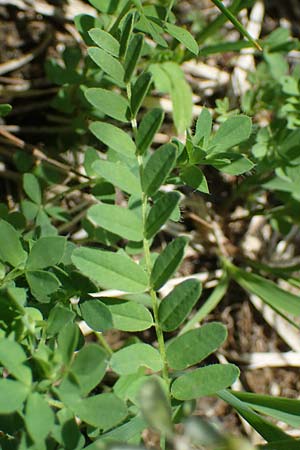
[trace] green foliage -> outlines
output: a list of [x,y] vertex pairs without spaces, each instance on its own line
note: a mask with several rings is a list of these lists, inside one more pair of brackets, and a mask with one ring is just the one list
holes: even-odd
[[[105,449],[107,444],[127,442],[128,447],[141,444],[144,429],[151,427],[160,433],[162,446],[179,446],[173,424],[181,422],[186,444],[231,450],[251,448],[244,441],[221,434],[203,421],[184,416],[191,415],[197,399],[204,396],[218,396],[230,405],[269,443],[261,448],[292,448],[298,442],[262,416],[269,416],[295,427],[299,426],[300,416],[299,401],[226,390],[239,378],[239,368],[232,364],[210,364],[212,356],[226,340],[227,330],[221,323],[210,322],[198,327],[225,295],[231,279],[247,291],[256,295],[291,322],[300,313],[298,297],[267,278],[266,274],[278,275],[273,268],[243,260],[241,268],[229,261],[212,223],[203,222],[215,235],[218,262],[223,274],[214,290],[203,304],[201,282],[192,277],[179,283],[165,296],[162,290],[180,267],[190,240],[182,235],[169,239],[158,255],[156,251],[161,231],[171,229],[170,222],[181,221],[181,201],[186,191],[195,190],[206,195],[215,188],[208,186],[206,168],[237,177],[243,174],[233,201],[240,196],[252,205],[252,197],[263,190],[274,193],[281,209],[263,212],[274,227],[285,229],[300,221],[296,214],[300,199],[299,156],[299,69],[289,75],[283,53],[297,46],[286,30],[278,30],[264,40],[261,67],[249,78],[255,87],[242,100],[242,113],[230,110],[228,100],[220,101],[213,115],[205,107],[193,125],[192,91],[181,66],[190,53],[197,56],[205,36],[209,38],[224,20],[219,17],[198,36],[181,26],[173,11],[173,1],[148,2],[137,0],[88,0],[99,14],[97,18],[83,14],[76,17],[75,24],[87,47],[84,61],[80,48],[65,48],[61,63],[50,59],[46,66],[47,77],[60,87],[52,106],[68,116],[73,139],[80,136],[85,145],[84,173],[71,172],[85,182],[68,185],[68,192],[80,189],[91,194],[93,203],[81,217],[86,236],[80,246],[68,240],[58,222],[68,223],[68,216],[58,203],[63,194],[48,195],[59,174],[43,166],[23,170],[21,212],[0,208],[0,416],[0,446],[4,449],[38,450],[51,449]],[[148,108],[153,93],[170,95],[176,136],[169,142],[157,147],[155,138],[165,120],[162,108]],[[276,120],[268,127],[253,126],[250,117],[262,105],[272,111]],[[233,15],[239,2],[233,2],[229,11],[219,0],[213,1],[250,42],[259,47]],[[110,330],[123,333],[116,351],[106,339]],[[82,332],[86,327],[97,342],[86,342]],[[279,276],[295,283],[290,270],[282,270]],[[10,113],[9,104],[0,106],[0,116]],[[273,87],[280,96],[269,101]],[[239,41],[236,48],[246,47]],[[246,266],[254,267],[252,274]],[[208,53],[217,49],[205,48]]]

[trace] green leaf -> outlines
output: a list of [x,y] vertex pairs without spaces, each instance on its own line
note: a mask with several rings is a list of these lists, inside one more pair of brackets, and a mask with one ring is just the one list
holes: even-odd
[[23,248],[20,241],[18,232],[15,229],[11,224],[1,219],[0,220],[0,257],[1,261],[6,262],[15,267],[22,265],[26,262],[27,254]]
[[37,300],[42,303],[48,303],[50,300],[49,296],[58,290],[60,286],[60,282],[56,276],[52,273],[41,270],[27,270],[26,273],[26,278],[32,293]]
[[137,343],[126,347],[114,353],[112,356],[110,364],[113,371],[114,371],[120,375],[126,375],[136,373],[140,367],[146,367],[156,372],[162,370],[162,362],[160,354],[157,349],[147,344],[141,343]]
[[48,237],[43,237],[36,241],[33,246],[28,257],[26,265],[26,270],[30,270],[41,269],[59,264],[64,254],[66,245],[66,240],[64,237],[56,236],[46,236]]
[[99,28],[94,28],[90,30],[89,30],[88,34],[95,43],[105,51],[115,57],[119,57],[119,52],[120,46],[118,41],[109,33]]
[[113,443],[118,442],[134,442],[139,439],[142,432],[147,426],[147,425],[144,419],[138,415],[134,417],[128,421],[114,429],[105,433],[97,440],[93,442],[93,443],[86,447],[86,450],[99,450],[99,445],[103,445],[103,442]]
[[121,163],[117,163],[104,160],[100,160],[94,162],[92,166],[97,175],[99,175],[105,179],[125,192],[139,196],[141,196],[141,187],[139,178],[133,174],[133,173],[128,167]]
[[247,116],[242,115],[238,115],[230,118],[220,125],[220,127],[208,145],[212,148],[211,152],[216,153],[224,152],[229,149],[235,146],[248,139],[251,133],[252,128],[252,124],[251,119]]
[[22,383],[21,382],[7,379],[0,378],[0,396],[1,400],[0,405],[0,414],[9,414],[20,409],[22,406],[24,401],[29,393],[29,387]]
[[107,352],[98,345],[94,343],[89,343],[91,344],[86,345],[77,353],[70,370],[75,377],[80,387],[81,395],[85,396],[93,389],[98,385],[105,375],[106,369],[108,363],[107,358]]
[[202,290],[201,283],[197,280],[191,278],[177,285],[160,303],[158,313],[160,323],[163,331],[174,331],[183,323],[200,297]]
[[138,128],[136,140],[137,149],[139,154],[143,154],[148,148],[151,144],[155,135],[161,126],[164,116],[164,111],[158,108],[156,108],[147,112],[144,116]]
[[199,191],[204,193],[209,194],[209,190],[206,178],[202,170],[195,166],[191,166],[183,170],[180,174],[181,179],[185,182],[184,183]]
[[180,264],[184,256],[185,248],[189,240],[185,237],[178,237],[169,243],[157,258],[155,262],[151,273],[150,280],[153,289],[157,290],[161,288],[164,284],[174,273]]
[[196,125],[195,136],[194,134],[193,140],[194,144],[198,145],[199,144],[203,141],[205,147],[211,133],[212,125],[212,117],[208,109],[204,108],[203,108],[197,120]]
[[174,397],[179,400],[190,400],[212,395],[221,390],[229,386],[235,382],[239,375],[239,370],[234,364],[216,364],[204,367],[203,367],[187,373],[176,379],[172,385],[171,392]]
[[88,47],[88,53],[89,57],[93,60],[98,67],[99,67],[107,74],[119,84],[123,85],[124,73],[124,69],[120,62],[115,58],[105,51],[100,48],[96,47]]
[[4,366],[1,369],[3,373],[4,367],[9,373],[9,375],[14,377],[20,381],[28,386],[30,386],[32,380],[30,368],[23,364],[27,359],[27,357],[21,346],[14,341],[4,338],[0,338],[0,366]]
[[102,142],[110,148],[121,154],[126,154],[127,157],[131,158],[135,158],[135,154],[136,148],[134,143],[128,133],[125,132],[121,129],[109,123],[96,121],[89,126],[90,131]]
[[250,273],[234,267],[231,272],[234,279],[238,283],[245,289],[258,296],[265,302],[274,308],[284,313],[288,313],[296,316],[300,316],[300,302],[299,297],[287,291],[282,289],[273,282],[258,275]]
[[172,438],[173,436],[172,412],[168,395],[168,386],[165,385],[163,380],[157,376],[147,377],[147,378],[140,388],[138,398],[143,417],[144,417],[151,428],[158,431],[163,435]]
[[180,335],[192,329],[210,313],[218,304],[227,292],[229,282],[229,278],[226,272],[220,279],[217,285],[204,303],[187,323],[180,331]]
[[129,41],[132,34],[134,23],[134,13],[129,13],[126,17],[124,21],[122,31],[121,30],[120,44],[119,57],[122,58],[125,54],[127,50]]
[[286,423],[293,427],[299,428],[300,424],[300,401],[297,399],[292,399],[280,397],[275,397],[268,395],[254,394],[256,393],[238,392],[232,391],[232,394],[242,401],[248,406],[259,412],[272,417],[278,420]]
[[199,363],[209,355],[217,350],[224,342],[227,336],[226,328],[221,323],[213,322],[204,325],[200,328],[189,331],[175,338],[167,347],[167,357],[170,367],[176,370],[182,370],[188,367]]
[[0,104],[0,117],[3,117],[7,115],[11,112],[12,108],[12,106],[8,104]]
[[80,310],[83,318],[89,327],[95,331],[104,331],[113,327],[112,319],[112,315],[108,308],[98,299],[94,299],[92,300],[88,300],[80,304]]
[[30,368],[24,364],[27,360],[27,356],[24,351],[22,347],[15,341],[9,339],[3,338],[0,341],[0,364],[7,369],[10,374],[20,381],[27,385],[31,386],[32,377]]
[[111,91],[106,90],[102,88],[88,88],[85,93],[86,99],[97,109],[108,116],[122,122],[128,122],[129,118],[129,106],[127,100],[119,94]]
[[90,4],[96,8],[96,9],[102,13],[111,14],[113,14],[116,10],[118,6],[119,2],[119,0],[88,0]]
[[174,62],[166,62],[160,65],[154,64],[151,65],[151,70],[153,74],[154,81],[158,89],[161,82],[162,75],[166,78],[165,81],[164,91],[170,94],[173,106],[173,116],[175,125],[179,134],[184,133],[186,129],[190,127],[192,120],[192,92],[190,86],[186,81],[182,70],[178,64]]
[[106,299],[102,299],[107,307],[110,311],[112,315],[113,321],[113,328],[123,331],[132,332],[141,331],[145,330],[149,328],[153,325],[153,319],[151,314],[149,310],[144,306],[140,304],[130,301],[119,299],[108,299],[104,298]]
[[124,66],[125,72],[124,80],[127,84],[129,82],[135,69],[137,65],[142,52],[143,42],[144,38],[142,34],[135,34],[131,40],[128,46],[125,56]]
[[74,352],[77,346],[78,341],[79,337],[79,329],[77,325],[73,322],[69,322],[63,327],[58,335],[57,342],[57,348],[62,357],[64,363],[67,365],[69,364],[73,357]]
[[76,249],[73,253],[72,260],[75,266],[85,275],[97,282],[103,287],[107,289],[119,289],[128,292],[143,292],[147,289],[148,283],[147,275],[142,268],[128,257],[123,254],[119,254],[105,251],[81,247]]
[[54,414],[52,410],[46,401],[43,396],[36,392],[32,392],[28,397],[26,406],[25,423],[28,433],[34,442],[38,443],[42,443],[48,435],[52,429],[54,425]]
[[135,213],[128,209],[117,205],[111,205],[102,203],[104,204],[93,205],[89,210],[87,216],[90,221],[95,225],[103,228],[126,239],[139,242],[143,239],[143,227],[142,220]]
[[69,322],[74,319],[75,315],[75,313],[69,309],[66,308],[59,305],[56,305],[55,307],[51,309],[47,322],[47,335],[49,336],[53,336],[59,333],[60,330]]
[[64,449],[69,450],[79,450],[83,448],[85,443],[85,439],[79,430],[79,425],[76,421],[74,415],[71,410],[67,408],[63,408],[57,412],[57,417],[59,424],[53,428],[51,435]]
[[144,192],[149,196],[153,196],[164,182],[167,178],[170,172],[173,168],[176,160],[176,147],[172,144],[169,143],[162,146],[153,153],[149,159],[144,169],[142,177],[142,187]]
[[250,160],[244,156],[240,154],[234,153],[225,153],[223,156],[230,159],[231,161],[230,163],[226,162],[222,162],[214,163],[212,159],[211,164],[212,165],[221,171],[228,174],[233,175],[239,175],[251,170],[254,166],[255,164]]
[[97,27],[102,28],[103,26],[101,20],[97,18],[87,14],[80,14],[76,16],[75,15],[74,22],[76,28],[81,35],[84,41],[87,45],[93,45],[93,42],[88,33],[91,29]]
[[155,43],[156,43],[160,46],[167,49],[168,45],[164,38],[161,35],[164,31],[162,27],[158,25],[155,21],[153,21],[151,16],[147,17],[145,15],[141,15],[140,19],[138,23],[139,27],[143,26],[142,27],[145,31],[145,32],[149,33]]
[[[219,397],[233,407],[265,440],[270,441],[282,441],[290,439],[291,442],[295,440],[291,437],[290,437],[285,433],[278,427],[269,422],[263,418],[255,412],[246,404],[237,398],[228,390],[223,390],[217,393]],[[290,448],[289,446],[284,448]]]
[[33,221],[39,212],[40,206],[35,203],[30,201],[26,199],[25,199],[21,201],[21,209],[27,221]]
[[180,194],[177,192],[169,192],[159,197],[159,198],[154,204],[151,209],[147,217],[146,222],[145,237],[148,239],[152,238],[160,229],[166,222],[170,217],[175,208],[178,204],[180,200]]
[[170,23],[165,23],[165,28],[168,33],[181,43],[194,54],[197,56],[199,52],[199,47],[196,41],[192,35],[185,29],[183,28]]
[[42,197],[40,185],[37,178],[32,174],[30,173],[25,173],[23,176],[23,188],[25,192],[31,200],[35,203],[39,205],[42,203]]
[[132,93],[130,103],[131,108],[132,116],[135,117],[144,100],[144,99],[147,94],[151,84],[152,80],[152,75],[148,72],[143,72],[137,79],[135,83],[132,88]]
[[74,414],[80,418],[84,422],[88,424],[101,429],[105,431],[114,427],[123,421],[127,415],[127,408],[123,401],[110,392],[89,397],[78,402],[72,407]]

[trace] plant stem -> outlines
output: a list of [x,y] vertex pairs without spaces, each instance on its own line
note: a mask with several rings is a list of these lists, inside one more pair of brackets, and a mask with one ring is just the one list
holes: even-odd
[[[163,363],[163,369],[162,371],[163,377],[169,387],[170,382],[169,377],[168,365],[167,361],[165,343],[162,329],[160,325],[158,314],[158,301],[156,291],[151,287],[149,291],[151,297],[153,313],[158,344],[160,353]],[[147,272],[150,278],[152,268],[151,259],[150,246],[149,241],[145,236],[143,240],[143,245]],[[145,231],[147,212],[147,208],[148,198],[144,192],[142,195],[142,207],[143,227]],[[138,157],[140,169],[140,174],[142,174],[143,167],[142,164],[142,157],[140,156]]]
[[103,332],[95,332],[95,334],[99,342],[108,353],[110,355],[114,354],[113,353],[113,351],[107,342],[102,333]]
[[254,39],[252,37],[230,10],[230,9],[226,8],[220,0],[212,0],[212,1],[219,9],[232,23],[239,32],[246,38],[250,41],[252,45],[258,49],[259,51],[263,51],[259,43]]
[[[163,369],[162,371],[163,377],[169,387],[170,382],[169,377],[168,368],[165,345],[163,333],[162,329],[159,322],[158,313],[158,301],[156,291],[150,287],[149,294],[150,292],[153,313],[157,338],[159,349],[160,354],[163,362]],[[151,261],[150,244],[148,239],[145,236],[143,239],[143,245],[144,253],[146,264],[146,268],[149,278],[150,278],[152,267]],[[142,215],[143,229],[145,230],[147,214],[148,198],[146,194],[142,191]],[[142,180],[143,172],[143,159],[142,155],[138,155],[137,158],[139,166],[140,180]],[[136,117],[131,117],[131,124],[134,136],[135,138],[137,134],[137,122]],[[129,82],[127,85],[127,95],[130,104],[131,96],[131,86]]]
[[176,0],[170,0],[170,2],[168,6],[168,7],[164,21],[167,22],[168,19],[172,9],[174,5],[174,1]]

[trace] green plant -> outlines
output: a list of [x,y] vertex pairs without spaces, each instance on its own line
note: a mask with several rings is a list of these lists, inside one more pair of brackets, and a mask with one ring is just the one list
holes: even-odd
[[[143,430],[149,426],[160,433],[161,447],[178,446],[181,438],[186,439],[187,445],[226,449],[249,448],[248,444],[225,436],[203,422],[194,423],[185,417],[192,414],[198,398],[208,395],[217,395],[233,407],[269,444],[260,448],[296,448],[299,443],[259,414],[265,414],[295,426],[299,426],[299,401],[227,391],[238,378],[240,370],[232,364],[199,365],[221,346],[228,333],[221,323],[211,322],[195,328],[224,296],[231,278],[247,290],[256,294],[282,315],[299,315],[298,297],[285,291],[270,280],[235,265],[228,259],[214,223],[208,224],[215,236],[222,277],[207,301],[195,313],[194,308],[201,295],[201,283],[192,277],[176,286],[161,299],[160,290],[174,274],[182,262],[189,240],[184,234],[168,241],[160,253],[155,252],[156,238],[169,221],[178,222],[181,217],[180,203],[186,188],[209,194],[204,168],[208,166],[228,175],[247,174],[239,195],[249,191],[257,177],[266,178],[269,155],[259,154],[259,143],[263,142],[269,153],[271,147],[262,129],[256,133],[249,117],[243,114],[229,114],[215,132],[211,113],[204,108],[192,128],[192,96],[180,65],[190,52],[198,55],[198,43],[186,29],[177,25],[172,9],[173,3],[145,4],[138,0],[118,1],[90,0],[100,13],[100,20],[83,15],[76,19],[77,28],[89,46],[84,68],[77,69],[80,59],[78,49],[64,52],[65,68],[52,61],[48,65],[48,75],[63,85],[59,95],[65,100],[61,103],[56,99],[56,107],[71,115],[77,111],[77,131],[85,133],[85,113],[90,119],[89,130],[96,139],[97,147],[86,148],[84,164],[87,180],[83,187],[91,187],[96,202],[88,210],[83,222],[90,245],[78,247],[59,234],[52,220],[68,221],[64,210],[53,206],[43,194],[37,176],[27,172],[23,176],[23,189],[27,197],[21,201],[22,214],[11,213],[2,207],[0,225],[1,322],[0,359],[3,376],[0,380],[0,407],[1,445],[3,449],[98,449],[114,442],[140,443]],[[154,139],[164,120],[164,111],[158,107],[147,107],[147,99],[154,89],[170,95],[173,105],[173,120],[178,134],[167,143],[157,148]],[[117,351],[112,350],[104,335],[111,328],[131,334]],[[99,342],[86,343],[78,323],[84,320]],[[185,422],[183,436],[176,435],[174,424]],[[154,327],[155,338],[146,341],[144,332]],[[280,157],[267,171],[282,169]],[[187,137],[184,143],[178,137],[185,132]],[[248,151],[255,138],[255,152]],[[260,180],[259,188],[271,187]],[[289,131],[291,142],[297,138]],[[294,148],[286,144],[287,153]],[[255,175],[250,175],[255,166]]]

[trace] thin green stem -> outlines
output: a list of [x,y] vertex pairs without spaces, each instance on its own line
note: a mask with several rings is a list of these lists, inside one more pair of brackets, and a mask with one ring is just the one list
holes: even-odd
[[219,0],[212,0],[212,1],[219,9],[232,23],[241,34],[251,42],[253,46],[257,48],[258,50],[262,51],[262,49],[259,43],[254,39],[252,37],[239,21],[232,13],[229,9],[225,7],[223,3]]
[[5,284],[14,280],[20,276],[22,276],[25,272],[25,271],[18,268],[15,268],[9,272],[4,278],[2,281],[1,279],[0,286],[6,285]]
[[[156,332],[159,349],[160,354],[163,362],[163,368],[162,373],[164,379],[168,385],[170,384],[169,375],[165,344],[164,339],[163,332],[160,323],[158,313],[158,300],[156,292],[152,287],[149,291],[151,297],[153,314],[154,318]],[[146,265],[146,269],[149,277],[150,278],[152,267],[151,261],[150,244],[148,239],[145,236],[143,240],[143,245]],[[145,231],[147,211],[148,198],[144,192],[142,195],[142,207],[143,227]],[[138,157],[140,169],[140,174],[142,174],[143,167],[142,164],[142,156]]]
[[172,9],[174,5],[175,0],[170,0],[170,1],[166,14],[164,21],[167,22],[168,19]]
[[107,342],[102,333],[103,332],[95,332],[95,334],[99,342],[108,353],[110,355],[114,354],[113,353],[113,351]]
[[[159,350],[163,363],[163,369],[162,371],[163,377],[168,386],[170,384],[168,366],[167,362],[166,351],[163,333],[162,329],[160,325],[158,314],[158,300],[156,292],[154,289],[150,288],[149,292],[150,294],[154,319],[155,327]],[[149,278],[150,278],[152,267],[151,261],[150,244],[149,240],[144,236],[143,241],[143,245],[144,253],[146,264],[146,268]],[[142,216],[143,228],[145,231],[146,223],[148,202],[148,198],[146,194],[142,191]],[[142,155],[138,155],[137,158],[139,167],[140,179],[142,179],[143,173],[143,159]],[[134,136],[135,138],[137,134],[137,121],[135,116],[131,118],[131,124]],[[127,94],[129,102],[130,103],[132,92],[130,82],[127,85]]]
[[63,402],[62,402],[58,400],[56,400],[52,398],[47,398],[46,396],[46,399],[49,405],[54,407],[58,409],[63,409],[64,407],[64,406]]

